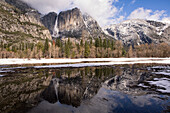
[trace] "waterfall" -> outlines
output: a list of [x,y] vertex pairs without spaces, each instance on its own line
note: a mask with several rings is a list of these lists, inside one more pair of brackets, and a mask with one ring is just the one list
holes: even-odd
[[59,33],[58,24],[58,16],[57,16],[54,28],[53,33],[53,35],[51,36],[55,37],[59,37]]
[[57,78],[53,79],[53,84],[55,89],[57,100],[58,98],[58,90],[59,84],[59,80],[60,79]]

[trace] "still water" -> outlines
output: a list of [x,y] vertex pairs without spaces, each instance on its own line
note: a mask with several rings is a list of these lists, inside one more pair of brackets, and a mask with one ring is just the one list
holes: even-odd
[[55,68],[51,66],[41,67],[26,67],[12,68],[8,66],[0,66],[0,113],[149,113],[170,112],[170,65],[149,65],[143,64],[141,65],[117,65],[111,66],[89,67],[79,67],[73,68],[69,67],[63,68]]

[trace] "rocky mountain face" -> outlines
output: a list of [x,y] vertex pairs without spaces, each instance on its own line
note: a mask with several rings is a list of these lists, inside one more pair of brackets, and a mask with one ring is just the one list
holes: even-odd
[[0,3],[0,41],[3,40],[3,42],[11,44],[21,42],[37,42],[43,40],[47,38],[51,40],[51,37],[59,37],[66,38],[70,37],[79,39],[83,37],[87,38],[91,37],[94,38],[98,37],[105,38],[112,38],[116,40],[121,40],[125,46],[134,45],[138,45],[148,43],[156,43],[156,44],[164,42],[170,44],[170,25],[159,22],[147,20],[142,20],[138,19],[130,20],[125,21],[118,24],[108,26],[102,29],[99,25],[96,20],[94,20],[91,16],[86,13],[84,15],[78,8],[70,9],[72,10],[63,11],[58,14],[54,12],[50,12],[50,13],[40,18],[40,13],[36,10],[32,8],[27,4],[19,0],[1,0]]
[[156,44],[160,43],[165,42],[169,44],[170,44],[170,34],[169,36],[170,25],[159,22],[147,20],[134,19],[132,20],[127,20],[122,22],[118,24],[108,26],[105,28],[104,29],[105,33],[111,36],[115,39],[117,40],[121,40],[125,45],[138,45],[148,43],[156,43]]
[[17,43],[23,42],[32,43],[36,43],[40,41],[42,41],[47,38],[51,40],[52,39],[50,33],[48,29],[44,27],[45,26],[41,23],[39,15],[36,10],[32,9],[27,5],[21,1],[19,0],[7,0],[3,1],[0,1],[0,41],[3,41],[4,44],[13,45],[13,44],[17,45]]
[[53,34],[55,23],[56,23],[57,15],[55,12],[51,12],[41,18],[41,22],[43,23],[45,27],[49,29],[50,33]]
[[106,36],[102,29],[99,25],[96,20],[91,17],[91,16],[86,13],[84,14],[83,15],[84,22],[88,31],[91,35],[93,37],[109,37],[107,36]]
[[[97,21],[92,18],[92,17],[87,14],[82,14],[80,10],[81,9],[75,8],[74,9],[60,12],[59,15],[50,13],[46,15],[41,19],[44,24],[50,31],[54,38],[55,37],[73,37],[77,38],[84,37],[102,37],[106,36],[99,25],[98,25]],[[55,26],[54,23],[54,19],[55,21]],[[52,31],[53,28],[53,33]]]
[[33,16],[38,20],[40,20],[40,16],[41,14],[35,9],[34,9],[27,4],[23,2],[20,0],[4,0],[4,1],[13,6],[20,10],[22,13],[26,13],[28,15]]
[[121,40],[125,46],[134,45],[138,45],[148,43],[153,43],[157,44],[160,43],[165,42],[170,44],[170,34],[169,36],[170,25],[159,22],[147,20],[142,20],[138,19],[128,20],[118,24],[108,26],[103,29],[100,27],[96,20],[94,20],[90,15],[86,14],[88,13],[82,14],[80,10],[81,9],[75,8],[74,9],[61,12],[58,15],[54,13],[50,13],[41,18],[43,24],[49,29],[53,37],[73,37],[77,38],[84,37],[91,37],[95,38],[96,37],[100,37],[104,38],[109,36],[116,40]]
[[146,94],[146,91],[141,90],[141,88],[140,87],[136,87],[140,82],[144,82],[144,80],[148,80],[154,77],[149,73],[145,73],[143,72],[139,69],[133,68],[124,68],[126,69],[121,69],[121,73],[120,73],[106,81],[105,82],[103,86],[107,88],[112,90],[116,90],[130,95],[135,95],[135,96],[139,95]]
[[[62,12],[59,13],[58,22],[55,23],[59,24],[57,26],[59,30],[59,34],[63,36],[74,37],[81,37],[82,35],[87,35],[87,36],[89,35],[86,29],[86,27],[84,23],[83,17],[79,9],[78,8],[74,8],[74,9]],[[87,32],[85,33],[83,34],[83,32]]]

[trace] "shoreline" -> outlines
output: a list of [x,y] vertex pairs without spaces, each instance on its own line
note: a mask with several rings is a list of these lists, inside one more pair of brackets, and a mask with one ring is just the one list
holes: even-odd
[[36,64],[63,64],[72,63],[77,64],[79,63],[83,64],[81,63],[87,64],[87,63],[104,64],[110,64],[108,65],[114,64],[112,65],[117,64],[135,64],[140,63],[138,64],[143,63],[151,63],[166,64],[170,64],[170,58],[92,58],[72,59],[64,58],[62,59],[0,59],[0,65],[19,65]]

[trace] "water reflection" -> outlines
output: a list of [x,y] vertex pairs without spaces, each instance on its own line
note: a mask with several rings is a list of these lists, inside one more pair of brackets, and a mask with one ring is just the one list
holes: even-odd
[[38,102],[38,100],[39,96],[44,89],[48,86],[51,80],[52,76],[45,76],[41,71],[41,70],[34,72],[33,72],[30,70],[14,70],[14,73],[2,73],[6,75],[6,76],[0,78],[0,112],[3,113],[7,113],[14,112],[21,113],[27,111],[27,109],[32,107],[36,105]]
[[[4,112],[19,112],[40,113],[44,113],[48,112],[53,113],[68,113],[72,112],[79,113],[92,113],[96,112],[101,113],[124,112],[130,112],[128,113],[136,112],[140,113],[147,112],[170,112],[169,106],[170,94],[167,89],[166,90],[154,84],[151,84],[150,81],[161,80],[161,78],[166,78],[167,82],[170,80],[169,75],[170,69],[167,65],[166,67],[157,69],[152,66],[124,65],[122,66],[110,66],[96,67],[74,68],[40,69],[29,68],[27,69],[14,69],[15,73],[11,75],[4,76],[0,78],[0,92],[2,101],[6,96],[8,101],[0,103],[1,111]],[[169,82],[168,82],[165,88],[169,87]],[[162,74],[162,72],[166,72],[166,75]],[[21,102],[23,106],[20,106]],[[16,81],[18,82],[16,85]],[[14,99],[10,98],[13,97]]]
[[54,75],[52,80],[49,86],[42,94],[42,98],[51,103],[54,103],[58,101],[62,104],[72,105],[73,107],[77,107],[81,105],[82,100],[90,99],[95,95],[96,95],[98,91],[102,84],[108,77],[113,75],[113,68],[95,68],[85,67],[87,68],[69,69],[64,69],[58,70],[53,72]]

